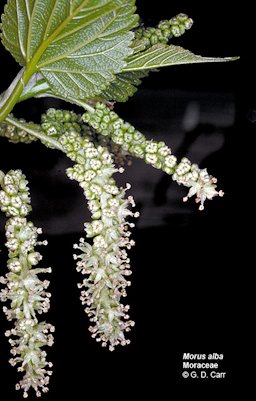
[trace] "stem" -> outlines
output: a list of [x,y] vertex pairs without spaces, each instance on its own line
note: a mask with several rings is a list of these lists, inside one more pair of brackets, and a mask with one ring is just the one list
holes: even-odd
[[65,152],[61,144],[57,141],[51,138],[45,134],[38,130],[34,129],[31,127],[29,127],[29,124],[23,123],[9,116],[5,119],[5,121],[14,126],[25,131],[31,135],[41,140],[42,141],[48,142],[50,144],[55,148],[64,152]]
[[[20,96],[23,92],[24,88],[30,79],[32,75],[36,72],[36,65],[35,63],[31,61],[32,62],[28,64],[26,68],[20,71],[18,75],[7,90],[5,97],[1,100],[4,101],[0,110],[0,122],[4,120],[12,110],[18,101]],[[19,77],[18,82],[17,81],[17,77]],[[23,71],[22,75],[21,71]]]
[[21,82],[22,81],[19,81],[11,95],[7,100],[3,106],[0,112],[0,122],[4,120],[9,113],[10,113],[17,102],[19,97],[23,90],[23,86]]
[[[55,95],[50,92],[43,92],[49,88],[43,79],[39,83],[38,88],[41,90],[37,92],[29,91],[22,94],[26,85],[29,81],[31,77],[35,72],[35,67],[34,70],[31,66],[27,69],[23,68],[18,74],[7,90],[4,92],[0,98],[0,122],[6,119],[6,118],[11,111],[18,102],[23,101],[32,97],[38,97],[36,98],[45,97],[51,97],[63,100],[79,106],[92,113],[94,112],[94,108],[87,103],[83,101],[69,96],[65,97],[59,95]],[[41,91],[44,93],[39,93]]]

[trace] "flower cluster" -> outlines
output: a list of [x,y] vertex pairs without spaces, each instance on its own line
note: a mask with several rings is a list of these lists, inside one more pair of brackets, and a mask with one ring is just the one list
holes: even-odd
[[208,174],[207,169],[199,169],[198,165],[191,163],[187,158],[183,158],[177,166],[173,175],[173,179],[178,183],[190,188],[187,196],[182,199],[185,203],[189,197],[196,195],[196,202],[200,203],[199,210],[204,210],[204,203],[206,199],[211,199],[216,196],[223,196],[225,192],[221,191],[217,191],[216,188],[217,179]]
[[138,216],[129,209],[129,205],[134,206],[134,202],[132,197],[125,198],[126,189],[131,188],[127,183],[127,188],[118,188],[112,176],[117,170],[114,165],[111,156],[106,147],[94,145],[87,136],[82,138],[74,131],[70,131],[60,137],[59,141],[69,157],[77,163],[71,168],[67,168],[67,173],[70,178],[77,181],[84,191],[85,196],[88,201],[88,206],[92,214],[92,222],[84,224],[87,238],[92,238],[91,244],[81,238],[80,243],[74,245],[74,249],[79,249],[82,253],[73,257],[77,260],[77,270],[87,277],[78,286],[82,289],[81,294],[82,305],[86,305],[85,311],[93,324],[89,329],[97,341],[102,341],[102,346],[109,346],[111,352],[117,344],[124,345],[130,343],[124,336],[134,324],[127,313],[129,308],[120,302],[121,297],[126,297],[126,288],[131,283],[125,278],[131,274],[130,265],[126,249],[130,249],[134,242],[130,238],[129,228],[134,224],[126,221],[128,216]]
[[224,192],[216,190],[216,179],[208,174],[206,169],[200,170],[196,164],[192,164],[188,159],[183,159],[178,165],[176,157],[172,153],[170,148],[163,142],[159,142],[152,140],[147,140],[144,135],[135,129],[130,123],[124,122],[115,112],[110,110],[107,106],[102,103],[97,103],[94,112],[86,112],[82,118],[98,132],[105,136],[111,137],[112,141],[120,146],[132,155],[143,159],[154,167],[162,170],[168,174],[173,176],[173,180],[190,188],[188,196],[196,195],[196,202],[200,202],[199,210],[203,210],[204,201],[218,195],[222,196]]
[[0,282],[5,285],[0,294],[0,298],[2,302],[10,301],[10,306],[3,309],[9,321],[14,321],[14,328],[6,332],[6,336],[10,337],[9,342],[12,346],[11,353],[14,357],[9,360],[12,366],[19,364],[18,371],[25,374],[16,386],[17,390],[22,388],[24,398],[28,398],[28,391],[31,387],[35,390],[38,397],[44,392],[48,391],[49,376],[53,373],[48,369],[53,365],[46,361],[46,352],[41,348],[53,345],[53,326],[43,321],[38,321],[37,315],[47,312],[50,306],[50,293],[46,291],[50,282],[46,280],[42,281],[38,278],[38,274],[51,273],[51,268],[34,268],[42,258],[41,254],[34,249],[38,245],[46,245],[46,241],[41,242],[37,239],[42,230],[37,228],[30,222],[25,217],[30,209],[29,200],[29,193],[25,176],[18,170],[11,171],[5,175],[1,172],[1,185],[3,189],[0,193],[0,207],[10,217],[6,224],[6,231],[8,254],[8,272],[5,276],[0,278]]
[[97,147],[99,145],[107,148],[109,152],[112,156],[114,163],[117,167],[122,167],[126,165],[131,165],[132,163],[132,159],[130,154],[118,144],[113,142],[110,137],[104,136],[97,134],[95,130],[91,127],[87,125],[84,124],[83,127],[82,131],[82,135],[89,135]]
[[178,37],[184,34],[186,30],[189,30],[193,24],[193,20],[185,14],[181,13],[174,17],[169,20],[163,20],[159,22],[156,28],[151,27],[143,28],[138,28],[135,32],[135,38],[143,41],[145,48],[148,48],[158,43],[167,44],[169,40],[173,37]]
[[[103,137],[102,135],[98,135],[93,129],[93,128],[83,123],[80,115],[70,111],[58,109],[49,108],[46,113],[42,115],[40,127],[47,135],[52,138],[57,139],[66,132],[70,130],[79,133],[84,137],[85,136],[90,137],[93,142],[97,145],[102,145],[103,147],[107,147],[109,151],[113,156],[116,165],[123,166],[126,162],[130,162],[129,158],[129,154],[118,145],[114,143],[107,137]],[[51,147],[49,144],[46,146]]]
[[118,144],[123,149],[132,155],[143,159],[147,163],[170,174],[174,172],[173,168],[176,166],[176,157],[172,155],[170,147],[169,149],[164,142],[159,142],[152,140],[147,140],[143,134],[137,130],[129,123],[121,119],[114,111],[110,111],[103,103],[97,103],[95,109],[95,113],[86,112],[83,116],[84,121],[91,125],[96,131],[101,133],[104,136],[109,136],[115,144]]
[[[9,142],[16,143],[20,142],[28,144],[32,142],[37,140],[37,138],[32,135],[29,134],[24,130],[17,128],[14,126],[5,122],[1,122],[0,125],[0,135],[9,139]],[[24,123],[25,121],[24,119],[20,119],[18,120],[20,123]]]
[[3,190],[0,191],[0,207],[2,211],[6,213],[7,216],[26,216],[31,209],[29,191],[27,186],[28,182],[25,177],[20,170],[10,170],[7,174],[2,176],[0,184],[2,186]]
[[[72,111],[57,109],[49,108],[46,113],[42,115],[41,120],[41,128],[50,138],[57,139],[63,134],[67,131],[72,128],[78,132],[80,132],[80,126],[79,124],[80,116]],[[48,142],[46,146],[51,147]]]

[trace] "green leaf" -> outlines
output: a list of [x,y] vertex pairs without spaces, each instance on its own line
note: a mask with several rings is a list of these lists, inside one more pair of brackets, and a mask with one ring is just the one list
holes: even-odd
[[20,64],[25,65],[31,73],[40,72],[47,81],[54,93],[63,96],[73,96],[81,99],[99,94],[114,78],[116,73],[120,73],[126,64],[125,60],[132,52],[130,46],[135,33],[129,31],[137,25],[137,15],[134,15],[135,9],[135,0],[8,0],[2,20],[2,42]]
[[[126,102],[129,97],[133,96],[136,91],[137,91],[137,87],[142,83],[141,79],[149,75],[149,71],[138,71],[124,72],[117,74],[115,78],[105,90],[101,93],[101,97],[102,97],[108,100],[114,100],[118,102]],[[140,39],[136,39],[132,42],[131,47],[133,51],[133,55],[144,50],[145,50],[145,41]]]
[[[149,75],[149,71],[136,71],[132,72],[121,73],[116,75],[114,80],[110,84],[104,91],[99,94],[100,98],[107,100],[113,100],[119,102],[125,102],[130,97],[137,91],[137,86],[141,85],[141,79]],[[55,94],[52,92],[50,86],[40,73],[35,73],[30,80],[23,90],[23,91],[19,98],[19,101],[22,101],[32,97],[51,96]],[[67,95],[66,97],[67,101],[71,98]],[[78,104],[82,104],[79,102],[79,98],[77,98]],[[1,104],[1,97],[0,99],[0,106]]]
[[127,61],[127,66],[122,70],[125,72],[148,70],[174,65],[185,64],[203,63],[212,62],[220,62],[229,61],[237,59],[237,57],[221,58],[204,57],[196,55],[189,51],[177,46],[171,45],[158,44],[153,46],[147,50],[128,57]]
[[141,83],[141,79],[149,74],[149,72],[158,68],[172,65],[197,63],[231,61],[237,58],[213,58],[198,56],[189,51],[177,46],[162,44],[158,44],[151,47],[147,50],[144,50],[145,46],[144,41],[138,39],[133,41],[131,46],[134,52],[127,60],[127,65],[123,70],[123,72],[117,75],[115,79],[106,89],[101,95],[103,98],[110,100],[115,100],[119,102],[124,102],[137,91],[137,86]]
[[148,71],[131,71],[133,72],[128,72],[117,74],[115,80],[101,93],[101,97],[102,97],[108,100],[114,100],[118,102],[127,102],[128,98],[134,95],[137,90],[137,86],[141,85],[141,78],[148,76]]

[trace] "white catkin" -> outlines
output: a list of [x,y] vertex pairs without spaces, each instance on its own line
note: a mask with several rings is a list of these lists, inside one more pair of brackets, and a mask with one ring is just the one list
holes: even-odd
[[23,373],[23,377],[16,386],[16,390],[23,389],[23,397],[27,398],[29,389],[34,388],[37,397],[48,391],[48,385],[51,372],[52,363],[46,361],[46,353],[43,347],[53,345],[54,326],[38,319],[38,315],[49,311],[51,294],[47,290],[50,281],[39,279],[38,274],[51,272],[51,268],[41,268],[35,267],[42,258],[41,254],[34,248],[38,245],[46,244],[37,240],[42,231],[34,226],[32,222],[28,221],[26,216],[31,209],[30,203],[29,190],[27,186],[27,180],[20,170],[11,170],[5,175],[1,174],[0,209],[10,217],[6,224],[6,246],[8,250],[8,272],[5,276],[0,278],[0,282],[5,285],[0,294],[0,301],[8,302],[9,306],[4,306],[3,309],[8,321],[14,321],[13,329],[7,331],[6,335],[12,348],[11,353],[13,357],[9,361],[12,366],[18,365],[18,371]]
[[92,324],[89,329],[93,337],[102,342],[102,346],[108,346],[111,351],[119,344],[124,345],[129,344],[129,340],[125,338],[125,334],[134,324],[128,314],[129,306],[122,303],[121,298],[126,296],[126,288],[131,283],[125,278],[131,274],[129,259],[126,250],[131,248],[135,243],[130,238],[129,227],[134,225],[126,221],[128,217],[138,216],[129,209],[129,205],[134,206],[134,202],[132,197],[125,198],[125,194],[130,185],[123,189],[118,188],[112,176],[117,170],[114,165],[110,154],[106,147],[94,145],[89,138],[81,138],[76,132],[68,133],[60,138],[62,146],[77,164],[67,170],[69,178],[78,181],[84,192],[93,219],[91,223],[85,223],[85,230],[88,238],[92,238],[92,245],[81,238],[79,244],[75,244],[74,248],[82,252],[73,256],[77,261],[77,270],[87,277],[78,285],[81,290],[81,300]]

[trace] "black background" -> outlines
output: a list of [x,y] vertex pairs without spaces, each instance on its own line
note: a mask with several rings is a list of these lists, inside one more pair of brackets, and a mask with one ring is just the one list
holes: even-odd
[[[207,400],[213,390],[220,395],[224,389],[235,389],[248,374],[246,362],[250,351],[250,310],[251,306],[249,249],[246,223],[252,224],[253,212],[249,205],[251,189],[247,180],[251,169],[249,151],[252,145],[251,138],[255,130],[254,115],[256,109],[255,82],[255,63],[253,59],[253,34],[252,11],[245,5],[229,5],[222,1],[207,2],[187,1],[168,2],[161,0],[157,2],[137,1],[138,11],[147,25],[154,25],[160,20],[184,11],[195,20],[193,28],[174,42],[198,54],[210,56],[241,56],[240,60],[230,63],[184,66],[163,69],[157,74],[153,74],[143,82],[140,92],[127,103],[115,106],[119,114],[141,129],[149,127],[147,121],[153,111],[156,121],[151,133],[157,138],[157,132],[166,121],[175,121],[176,109],[169,106],[175,104],[175,92],[185,100],[210,95],[211,103],[207,115],[214,113],[214,100],[220,97],[235,109],[233,124],[222,128],[216,112],[216,126],[207,122],[195,128],[195,136],[187,137],[182,148],[187,155],[195,139],[207,134],[212,142],[217,131],[221,131],[224,140],[221,148],[205,156],[203,143],[200,149],[202,166],[219,179],[219,186],[225,190],[226,197],[208,202],[204,212],[199,212],[191,200],[182,212],[184,191],[177,186],[181,203],[172,205],[162,221],[151,226],[150,221],[134,230],[136,246],[131,255],[133,270],[132,283],[127,301],[131,304],[131,316],[137,323],[131,335],[131,345],[111,353],[102,348],[91,339],[87,330],[88,322],[80,304],[76,283],[78,279],[72,259],[72,245],[82,234],[82,225],[86,217],[81,215],[81,224],[68,234],[45,231],[50,245],[43,251],[45,264],[53,267],[51,290],[53,294],[51,311],[48,319],[56,325],[55,347],[49,351],[49,357],[54,363],[54,375],[51,381],[50,392],[44,399],[50,401],[63,394],[71,395],[78,401],[88,398],[88,391],[93,391],[95,399],[106,397],[117,399],[126,396],[146,398],[150,393],[159,399],[170,399],[178,390],[181,399],[183,390],[205,391]],[[64,171],[60,171],[53,177],[47,173],[64,158],[56,151],[50,151],[39,144],[27,145],[11,145],[1,138],[0,145],[1,169],[22,168],[31,182],[34,209],[31,217],[36,222],[53,220],[55,211],[64,219],[68,208],[80,194],[79,188],[64,178]],[[224,380],[186,380],[181,377],[183,352],[198,353],[223,353],[225,359],[220,365],[227,374]],[[1,395],[13,400],[23,399],[14,389],[17,373],[8,363],[9,351],[4,332],[9,327],[1,311],[0,369]],[[1,91],[6,88],[18,70],[12,58],[1,48]],[[16,107],[16,115],[37,120],[46,106],[45,101],[33,100]],[[150,191],[144,195],[153,199],[153,213],[166,200],[158,193],[153,197]],[[151,175],[151,168],[138,163],[139,175]],[[159,174],[161,192],[172,184]],[[6,251],[1,247],[1,271],[5,272]],[[143,202],[139,202],[138,207],[143,215]],[[133,192],[136,201],[136,177]],[[155,93],[151,103],[147,97]],[[4,243],[3,229],[0,243]],[[166,101],[161,104],[163,94]],[[61,161],[66,166],[70,162]]]

